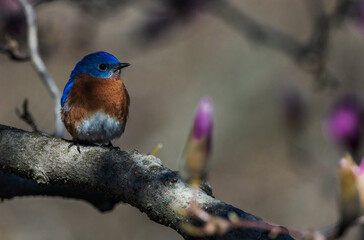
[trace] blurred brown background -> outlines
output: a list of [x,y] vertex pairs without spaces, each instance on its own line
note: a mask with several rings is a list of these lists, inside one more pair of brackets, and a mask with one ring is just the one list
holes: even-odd
[[[92,52],[102,50],[113,53],[119,60],[132,63],[122,74],[131,98],[130,118],[124,135],[113,144],[125,149],[135,149],[145,153],[151,151],[159,142],[165,146],[158,155],[166,167],[177,170],[177,160],[187,138],[196,106],[201,97],[208,95],[214,100],[215,114],[214,145],[210,176],[214,194],[217,198],[271,222],[301,229],[318,229],[336,222],[338,215],[336,198],[338,161],[345,151],[325,137],[322,128],[323,122],[332,103],[343,94],[354,93],[361,97],[364,87],[362,79],[364,56],[363,35],[358,34],[349,23],[334,28],[330,36],[328,62],[327,68],[341,81],[337,87],[318,89],[315,85],[315,78],[282,53],[251,41],[203,8],[190,19],[172,26],[168,31],[157,38],[140,40],[139,30],[147,20],[152,3],[143,1],[114,8],[112,12],[86,13],[75,4],[55,1],[37,7],[43,58],[58,86],[62,91],[75,64],[85,55]],[[133,207],[121,204],[109,213],[103,214],[84,202],[57,198],[28,197],[14,199],[0,204],[0,240],[32,240],[47,239],[60,240],[83,239],[182,239],[175,231],[153,222]],[[17,63],[1,53],[0,58],[0,123],[27,130],[31,129],[15,115],[15,108],[20,107],[25,97],[29,99],[30,109],[39,127],[50,134],[53,130],[53,102],[49,94],[29,62]],[[306,41],[310,34],[310,16],[303,0],[240,0],[230,1],[254,19],[291,35],[299,41]],[[301,94],[307,114],[299,132],[292,134],[287,128],[287,124],[284,120],[284,95],[293,89]],[[352,228],[345,239],[353,239],[357,231]],[[328,0],[327,11],[331,11],[332,5]]]

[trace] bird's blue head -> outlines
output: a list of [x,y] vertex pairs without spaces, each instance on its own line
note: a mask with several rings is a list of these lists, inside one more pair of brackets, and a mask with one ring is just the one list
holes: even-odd
[[64,89],[61,101],[61,105],[63,106],[74,83],[74,79],[80,74],[85,74],[94,77],[104,78],[108,78],[112,77],[116,73],[120,73],[122,68],[126,67],[130,65],[129,63],[120,63],[118,59],[114,56],[106,52],[100,51],[98,52],[92,53],[85,56],[82,60],[77,63],[70,76],[70,78]]
[[78,74],[83,73],[93,77],[106,78],[110,77],[117,71],[121,70],[121,68],[129,66],[129,63],[120,63],[118,59],[114,56],[106,52],[100,51],[101,52],[96,52],[85,56],[81,61],[77,63],[74,69],[71,74],[71,78],[74,78]]

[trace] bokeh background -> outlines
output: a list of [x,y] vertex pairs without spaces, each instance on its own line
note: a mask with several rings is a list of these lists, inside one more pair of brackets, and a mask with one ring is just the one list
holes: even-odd
[[[271,222],[301,229],[318,229],[335,223],[338,218],[337,201],[338,163],[346,150],[339,144],[333,141],[323,127],[333,104],[348,93],[363,101],[364,85],[364,38],[357,18],[344,19],[330,30],[325,67],[338,82],[327,86],[319,86],[317,77],[282,52],[251,40],[223,20],[202,1],[190,1],[169,6],[171,1],[73,1],[51,1],[37,6],[41,54],[58,86],[62,91],[75,64],[86,54],[101,50],[109,52],[122,61],[131,63],[131,67],[124,70],[122,76],[131,97],[130,115],[125,134],[113,144],[129,150],[135,149],[147,154],[160,142],[164,147],[158,155],[166,167],[177,170],[177,161],[186,141],[197,104],[204,95],[213,98],[215,112],[214,145],[210,168],[209,181],[217,198]],[[120,204],[110,212],[102,214],[83,201],[45,197],[25,197],[0,202],[0,240],[34,240],[45,239],[62,240],[85,239],[182,239],[175,231],[151,221],[136,209],[128,205]],[[51,134],[54,127],[53,100],[29,62],[12,61],[6,54],[0,54],[0,123],[28,130],[32,129],[14,114],[25,98],[29,99],[29,107],[39,128]],[[232,6],[256,21],[285,33],[302,43],[310,39],[313,24],[312,9],[308,8],[309,0],[229,0]],[[324,12],[334,11],[336,1],[325,1]],[[345,239],[355,239],[359,231],[355,227],[348,232]]]

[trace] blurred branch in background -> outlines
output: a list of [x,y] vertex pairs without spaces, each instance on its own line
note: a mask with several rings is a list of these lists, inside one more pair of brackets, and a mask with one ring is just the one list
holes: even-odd
[[334,25],[339,25],[352,10],[358,1],[337,0],[335,10],[331,13],[326,13],[322,0],[310,0],[304,1],[307,7],[307,11],[310,16],[311,24],[311,33],[307,43],[300,43],[295,37],[267,25],[259,22],[248,16],[243,10],[238,8],[228,1],[218,0],[207,1],[205,0],[189,0],[185,1],[175,0],[159,0],[160,5],[148,13],[149,17],[143,29],[146,40],[155,39],[176,23],[190,21],[196,13],[203,12],[211,13],[240,33],[249,40],[277,50],[287,56],[295,62],[303,69],[311,73],[315,77],[318,87],[335,86],[338,84],[338,80],[327,68],[327,61],[328,47],[330,39],[330,33]]
[[227,1],[221,1],[217,0],[211,9],[212,13],[219,18],[242,34],[248,39],[261,44],[275,49],[285,54],[305,70],[312,73],[320,87],[337,84],[337,79],[329,73],[326,67],[326,61],[327,49],[329,38],[329,33],[331,29],[331,20],[336,19],[336,15],[326,14],[323,8],[321,0],[305,1],[308,7],[308,11],[312,16],[312,32],[308,43],[300,43],[293,37],[276,29],[256,21],[245,14],[242,10],[237,8]]
[[235,29],[238,32],[244,35],[247,39],[255,42],[278,50],[282,52],[290,57],[294,59],[298,59],[300,57],[302,46],[296,39],[289,35],[267,25],[258,22],[246,15],[243,11],[227,1],[216,0],[210,9],[213,14]]
[[41,57],[40,57],[38,44],[37,27],[36,17],[34,9],[31,3],[26,0],[19,0],[24,8],[24,12],[26,16],[28,33],[28,45],[32,62],[35,69],[45,85],[52,96],[54,100],[55,127],[55,133],[54,131],[55,136],[62,137],[64,133],[64,129],[63,124],[61,120],[60,106],[60,102],[61,94],[58,88],[53,79],[50,75]]

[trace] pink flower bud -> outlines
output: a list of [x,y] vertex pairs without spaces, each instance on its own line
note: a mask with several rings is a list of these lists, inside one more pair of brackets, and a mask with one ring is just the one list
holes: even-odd
[[207,172],[206,168],[207,164],[212,148],[213,117],[213,107],[211,99],[205,96],[200,102],[198,106],[193,124],[192,130],[188,139],[185,150],[183,154],[183,158],[185,161],[184,169],[187,172],[185,177],[191,181],[191,184],[196,185],[205,177]]
[[208,147],[207,151],[210,152],[211,148],[212,139],[213,123],[213,107],[211,99],[207,97],[204,97],[200,102],[199,106],[198,106],[194,121],[193,132],[193,137],[197,140],[201,140],[205,138],[206,138],[208,146],[206,147]]
[[337,142],[341,144],[348,149],[351,153],[355,153],[362,139],[363,112],[362,107],[358,99],[354,96],[345,96],[336,103],[332,109],[326,121],[325,128],[326,131],[333,141]]

